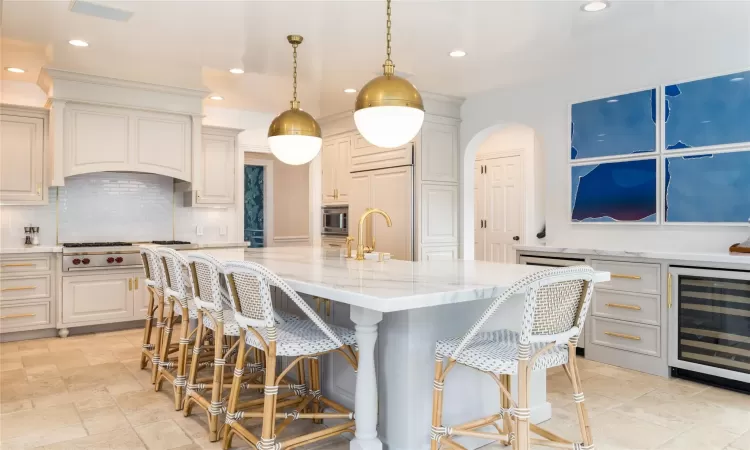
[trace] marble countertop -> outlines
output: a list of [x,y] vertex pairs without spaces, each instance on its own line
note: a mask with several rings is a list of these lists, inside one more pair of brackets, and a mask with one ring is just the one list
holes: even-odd
[[750,256],[729,253],[728,251],[724,252],[670,252],[648,251],[624,250],[557,247],[548,246],[518,245],[513,248],[517,251],[588,255],[616,257],[626,257],[650,259],[715,263],[725,263],[745,265],[750,269]]
[[58,253],[62,251],[62,246],[30,246],[28,247],[16,247],[0,248],[0,254],[15,254],[38,253]]
[[[254,249],[207,249],[202,251],[223,261],[238,260],[252,261],[263,265],[279,275],[296,291],[382,312],[390,312],[486,299],[499,296],[513,283],[524,276],[545,269],[540,267],[464,260],[446,261],[408,261],[390,260],[385,262],[361,261],[326,255],[324,249],[317,247],[273,247]],[[598,272],[598,281],[609,281],[609,272]]]

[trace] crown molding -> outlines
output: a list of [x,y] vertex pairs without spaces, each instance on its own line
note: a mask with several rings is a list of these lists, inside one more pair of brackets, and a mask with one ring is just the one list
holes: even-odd
[[43,67],[40,72],[37,84],[46,92],[51,90],[53,83],[58,80],[62,80],[107,86],[120,87],[130,89],[136,89],[167,93],[184,96],[198,97],[202,99],[208,95],[211,91],[205,89],[187,88],[162,85],[150,83],[125,80],[59,69],[48,67]]

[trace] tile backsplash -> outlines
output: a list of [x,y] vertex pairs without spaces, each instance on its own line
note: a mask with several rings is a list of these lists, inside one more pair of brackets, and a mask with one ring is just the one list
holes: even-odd
[[64,187],[59,188],[58,194],[59,210],[59,226],[58,230],[59,242],[132,241],[169,240],[173,234],[173,178],[144,173],[100,172],[66,178]]
[[[66,242],[119,241],[182,240],[199,243],[235,242],[239,240],[239,231],[234,207],[222,208],[196,208],[184,206],[182,192],[174,193],[174,182],[172,178],[152,174],[124,172],[100,172],[66,178],[64,187],[50,189],[48,206],[1,206],[0,211],[0,247],[18,247],[23,245],[24,236],[23,227],[32,225],[40,227],[40,245],[53,245]],[[204,233],[200,237],[195,231],[199,225]]]

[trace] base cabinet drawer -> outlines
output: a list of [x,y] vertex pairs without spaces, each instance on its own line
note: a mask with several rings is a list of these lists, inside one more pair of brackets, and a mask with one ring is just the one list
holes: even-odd
[[38,303],[32,303],[16,305],[5,305],[0,308],[0,333],[19,331],[42,328],[47,328],[51,327],[51,302],[40,302]]
[[651,356],[660,356],[660,327],[597,317],[590,317],[591,325],[586,331],[592,333],[591,342],[592,344],[605,346],[622,350],[645,354]]
[[[104,323],[134,318],[135,285],[132,274],[106,274],[102,275],[87,275],[63,277],[62,288],[62,324],[71,324],[80,323],[85,324]],[[143,300],[139,296],[139,302]],[[140,302],[137,308],[141,308]]]
[[638,293],[631,293],[598,289],[594,295],[592,313],[595,316],[647,324],[659,326],[660,322],[660,307],[659,302],[661,297],[657,295],[644,294]]
[[596,288],[632,292],[639,292],[653,294],[657,295],[660,294],[660,267],[658,264],[636,263],[612,261],[592,260],[591,265],[595,270],[611,272],[611,281],[596,284]]
[[13,257],[6,257],[0,258],[0,273],[6,274],[7,273],[29,272],[42,271],[51,271],[51,265],[50,256],[15,256]]
[[40,275],[22,276],[8,276],[0,278],[0,301],[38,299],[50,297],[52,292],[52,279],[51,275]]

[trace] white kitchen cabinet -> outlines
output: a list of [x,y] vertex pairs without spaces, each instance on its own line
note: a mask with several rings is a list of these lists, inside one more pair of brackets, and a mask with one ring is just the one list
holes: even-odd
[[413,164],[414,143],[410,142],[400,147],[390,149],[377,147],[371,144],[358,133],[354,133],[352,140],[350,170],[355,172],[358,171],[373,170],[391,167],[410,165]]
[[134,296],[135,319],[144,318],[149,314],[148,307],[150,298],[150,294],[147,288],[145,275],[141,275],[139,276],[133,276],[133,280],[134,284],[133,288]]
[[458,244],[458,220],[456,212],[458,211],[458,185],[430,184],[423,183],[421,195],[422,203],[421,228],[422,244]]
[[458,260],[458,245],[453,246],[439,246],[431,247],[423,246],[420,260],[427,261],[435,261]]
[[350,197],[350,167],[351,135],[339,136],[324,140],[322,150],[322,158],[321,162],[322,170],[322,201],[323,205],[345,205],[349,203]]
[[46,111],[33,109],[17,108],[2,106],[0,112],[0,204],[7,205],[28,205],[43,204],[47,202],[47,185],[45,177],[45,148]]
[[56,257],[52,254],[0,254],[0,333],[8,333],[53,328],[56,304],[56,292],[54,262]]
[[459,157],[458,126],[456,125],[428,122],[424,122],[421,133],[421,177],[422,181],[458,183],[458,166],[457,162]]
[[[126,320],[134,320],[134,301],[135,297],[134,284],[134,275],[130,273],[107,273],[103,274],[81,275],[63,277],[62,284],[62,323],[66,325],[88,325],[121,321]],[[141,299],[138,299],[138,308],[141,308]]]
[[186,115],[153,112],[86,104],[71,103],[66,106],[64,115],[65,163],[64,176],[103,171],[129,171],[154,173],[187,181],[191,181],[192,161],[191,117]]
[[203,126],[201,141],[201,153],[194,156],[196,167],[199,172],[193,184],[193,190],[188,194],[192,197],[188,203],[194,206],[234,205],[236,196],[238,156],[239,149],[238,144],[238,135],[242,130],[230,128],[213,127]]
[[352,193],[349,208],[350,235],[356,236],[359,217],[369,208],[378,208],[384,210],[391,217],[394,227],[388,227],[384,218],[377,215],[368,216],[367,235],[363,237],[366,246],[372,247],[374,242],[376,251],[389,252],[394,259],[407,260],[412,260],[413,255],[412,236],[403,231],[413,229],[413,206],[412,202],[413,176],[413,168],[409,166],[361,172],[352,174]]

